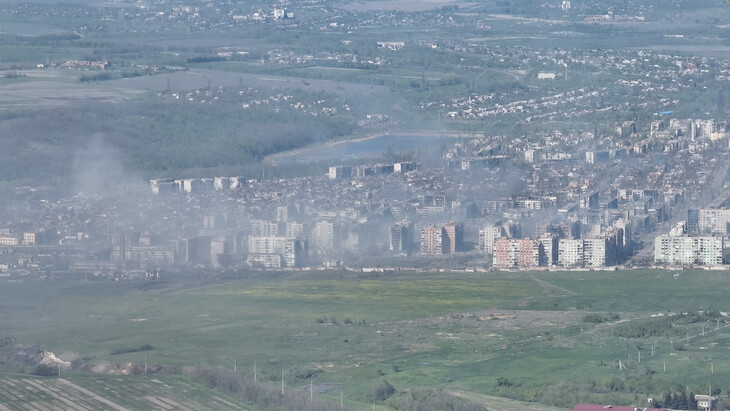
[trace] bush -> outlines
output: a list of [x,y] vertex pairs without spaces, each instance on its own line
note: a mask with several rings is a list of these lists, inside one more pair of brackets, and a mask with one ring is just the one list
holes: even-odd
[[420,390],[412,390],[409,395],[394,404],[390,404],[397,410],[420,411],[440,410],[463,411],[487,411],[484,407],[479,404],[463,400],[440,390],[424,389]]
[[135,348],[124,348],[116,349],[111,352],[111,355],[117,355],[121,354],[139,352],[146,351],[150,351],[154,349],[154,347],[148,344]]
[[59,372],[58,367],[50,365],[40,364],[34,369],[35,370],[31,373],[34,375],[43,376],[55,376],[59,375]]
[[620,318],[618,314],[612,313],[604,314],[596,313],[592,313],[586,315],[581,318],[581,321],[588,323],[599,323],[618,320]]
[[372,386],[369,390],[366,398],[370,401],[384,401],[395,393],[395,389],[389,382],[387,379],[381,379]]
[[510,387],[514,385],[515,384],[508,379],[504,377],[498,377],[497,380],[497,386],[500,387]]

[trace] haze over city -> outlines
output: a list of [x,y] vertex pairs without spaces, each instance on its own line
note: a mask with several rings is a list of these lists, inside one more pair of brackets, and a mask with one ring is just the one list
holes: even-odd
[[2,1],[0,11],[0,409],[493,410],[723,410],[729,407],[730,373],[728,285],[730,281],[730,47],[730,8],[719,0],[651,2],[629,0],[365,1],[335,0],[219,1]]

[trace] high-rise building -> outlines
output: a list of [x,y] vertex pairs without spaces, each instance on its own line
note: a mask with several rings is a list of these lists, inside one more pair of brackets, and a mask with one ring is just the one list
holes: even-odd
[[280,206],[276,207],[276,221],[285,223],[288,222],[288,217],[289,219],[288,212],[288,207],[286,206]]
[[687,220],[687,232],[689,236],[694,236],[699,234],[699,209],[688,209],[687,211],[688,215]]
[[348,178],[352,176],[352,167],[346,166],[330,166],[329,168],[328,177],[331,179],[339,179]]
[[461,224],[457,224],[453,222],[450,222],[443,226],[442,246],[443,246],[443,254],[451,254],[463,251],[463,228]]
[[484,254],[493,255],[497,238],[498,239],[506,236],[503,227],[499,226],[488,226],[480,228],[479,233],[479,251]]
[[655,237],[655,249],[654,262],[672,265],[721,265],[723,262],[723,237],[680,237],[665,235]]
[[443,255],[443,232],[442,228],[432,225],[422,227],[421,234],[421,245],[420,243],[421,254],[426,255]]
[[580,267],[583,263],[583,240],[579,239],[560,239],[558,242],[558,266],[569,268]]
[[216,237],[211,240],[210,250],[211,254],[211,265],[214,269],[220,267],[220,256],[226,254],[227,243],[225,237]]
[[593,209],[599,209],[599,196],[598,192],[592,192],[582,195],[580,198],[579,204],[580,208]]
[[610,238],[587,238],[583,240],[583,267],[602,267],[614,265],[616,260],[616,243]]
[[497,268],[504,268],[502,269],[515,268],[518,266],[519,258],[519,243],[507,238],[500,238],[496,240],[493,257],[493,266]]
[[544,157],[544,153],[542,149],[529,149],[524,152],[525,161],[529,162],[530,163],[535,163],[541,161]]
[[540,264],[549,267],[557,264],[558,260],[558,236],[549,234],[545,234],[538,238],[538,241],[542,247],[543,251],[543,259]]
[[494,267],[507,269],[512,268],[531,268],[538,267],[541,261],[542,247],[540,242],[529,239],[511,239],[501,238],[496,240],[493,262]]
[[284,236],[289,237],[301,238],[304,234],[304,229],[303,224],[294,222],[287,222],[285,226],[285,231]]
[[319,221],[315,223],[314,232],[314,245],[317,250],[322,251],[332,251],[335,246],[335,227],[333,223],[329,221]]
[[278,223],[266,220],[251,220],[251,229],[252,235],[265,237],[272,236],[278,236],[279,234]]
[[[250,255],[261,255],[274,254],[280,256],[285,267],[294,267],[301,266],[306,259],[306,255],[308,247],[305,240],[298,240],[292,237],[258,236],[248,236],[248,251]],[[256,261],[275,261],[264,257],[255,257]]]
[[411,251],[413,240],[413,223],[407,220],[402,221],[394,224],[389,227],[389,250],[394,251],[408,253]]
[[697,226],[699,234],[728,237],[730,222],[730,209],[700,209],[699,213]]

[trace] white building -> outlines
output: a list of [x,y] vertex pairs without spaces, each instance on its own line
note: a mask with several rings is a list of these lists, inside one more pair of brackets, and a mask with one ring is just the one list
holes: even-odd
[[334,249],[335,245],[335,228],[333,223],[328,221],[319,221],[315,223],[314,232],[314,245],[318,250],[323,251],[330,251]]
[[565,268],[580,267],[583,263],[583,239],[560,239],[558,242],[558,265]]
[[0,236],[0,246],[15,246],[19,245],[19,239],[15,237],[7,236]]
[[728,237],[728,228],[730,225],[730,210],[726,209],[699,209],[698,231],[702,234],[717,235],[725,237]]
[[525,154],[525,161],[532,163],[538,162],[544,159],[544,154],[543,150],[539,149],[530,149],[525,151],[524,156]]
[[34,232],[25,232],[23,233],[23,237],[22,244],[25,245],[37,245],[38,241],[37,234]]
[[267,237],[271,236],[275,237],[279,235],[279,225],[275,222],[264,220],[251,220],[251,229],[252,235],[257,236]]
[[484,254],[493,255],[495,248],[496,240],[500,238],[506,237],[504,230],[501,226],[488,226],[480,228],[479,233],[479,251]]
[[545,79],[549,79],[551,80],[556,78],[556,74],[553,72],[539,72],[537,78],[541,80]]
[[280,255],[274,254],[250,254],[247,256],[246,263],[250,266],[268,268],[282,268],[282,259]]
[[328,175],[329,179],[339,179],[348,178],[352,176],[352,167],[346,166],[330,166],[328,171]]
[[214,189],[217,190],[227,190],[230,188],[231,182],[230,178],[228,177],[215,177],[214,180]]
[[[297,241],[294,237],[260,236],[248,236],[248,249],[249,255],[262,255],[267,254],[280,256],[285,267],[293,267],[298,266],[302,256],[297,254],[303,251],[298,252]],[[265,257],[252,257],[257,261],[263,261]]]
[[688,237],[684,236],[680,237],[665,235],[655,237],[655,252],[654,259],[655,263],[671,265],[721,265],[723,262],[723,247],[724,245],[722,237]]
[[612,249],[609,240],[605,238],[587,238],[583,240],[583,267],[603,267],[614,264],[610,255]]
[[303,224],[294,222],[287,222],[285,226],[285,231],[284,235],[287,237],[291,237],[298,238],[302,237],[304,233],[304,229]]

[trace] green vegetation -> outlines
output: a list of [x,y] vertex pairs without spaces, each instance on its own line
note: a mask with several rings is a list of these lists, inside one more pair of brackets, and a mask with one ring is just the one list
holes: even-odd
[[[338,402],[340,388],[350,405],[376,403],[403,410],[427,398],[442,404],[453,400],[439,390],[466,393],[467,398],[492,408],[474,396],[493,395],[568,408],[578,402],[642,405],[647,397],[658,398],[686,387],[695,392],[707,392],[709,384],[723,393],[730,389],[730,341],[722,291],[730,276],[728,271],[684,271],[673,273],[636,270],[599,272],[479,273],[392,273],[373,278],[347,272],[243,273],[205,281],[180,278],[151,283],[61,282],[5,283],[0,291],[5,316],[0,317],[0,326],[5,332],[3,351],[17,344],[39,344],[48,352],[77,352],[76,369],[92,369],[97,363],[136,364],[137,374],[146,356],[151,371],[162,377],[198,364],[231,370],[237,362],[239,375],[252,379],[255,360],[257,381],[273,384],[275,392],[283,375],[286,388],[308,385],[338,388],[316,390],[318,397]],[[5,357],[5,370],[30,373],[34,370]]]
[[618,320],[620,318],[618,314],[613,313],[605,314],[596,313],[592,313],[584,316],[580,319],[584,322],[591,323],[599,323]]
[[681,335],[679,329],[684,329],[686,325],[702,322],[711,322],[716,320],[720,321],[721,315],[716,312],[702,312],[676,315],[667,317],[654,318],[643,320],[637,320],[630,323],[622,324],[615,327],[613,332],[615,336],[629,338],[640,338],[660,336],[668,337]]
[[154,349],[151,345],[147,344],[146,344],[136,348],[121,348],[113,350],[111,353],[113,355],[123,354],[130,353],[146,351],[150,351]]

